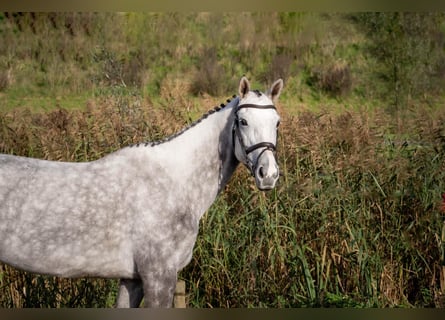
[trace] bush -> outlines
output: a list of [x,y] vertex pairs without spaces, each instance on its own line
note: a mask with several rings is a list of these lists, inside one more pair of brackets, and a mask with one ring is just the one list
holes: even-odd
[[197,70],[191,84],[191,88],[190,89],[192,94],[197,95],[205,93],[215,96],[220,96],[231,90],[231,82],[229,81],[224,68],[218,61],[217,52],[215,47],[205,49],[198,59],[199,62],[197,66]]
[[317,67],[311,70],[311,74],[309,78],[309,83],[316,88],[334,96],[342,96],[349,92],[351,88],[352,84],[351,72],[349,66],[346,62],[342,61],[336,61],[332,63],[325,66]]
[[293,61],[292,57],[288,54],[278,54],[273,57],[271,63],[269,64],[264,73],[259,75],[258,79],[265,83],[272,84],[276,80],[280,78],[285,82],[292,74],[292,67]]
[[7,70],[0,70],[0,91],[5,91],[3,90],[7,89],[11,82],[11,70],[9,69]]

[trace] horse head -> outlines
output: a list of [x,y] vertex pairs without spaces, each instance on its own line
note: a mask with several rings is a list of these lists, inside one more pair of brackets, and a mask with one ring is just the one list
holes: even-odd
[[240,100],[238,105],[235,110],[235,119],[233,129],[233,139],[235,155],[239,161],[245,164],[255,178],[256,185],[261,190],[270,190],[274,188],[279,176],[279,168],[276,159],[276,151],[278,127],[280,123],[280,118],[274,104],[276,101],[283,87],[283,81],[280,79],[274,82],[266,94],[259,91],[250,89],[250,84],[247,78],[243,77],[240,82],[239,89]]

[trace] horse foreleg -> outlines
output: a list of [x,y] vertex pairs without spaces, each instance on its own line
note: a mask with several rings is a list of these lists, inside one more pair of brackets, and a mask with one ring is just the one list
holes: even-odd
[[140,304],[143,297],[142,281],[139,279],[121,279],[120,281],[119,290],[117,298],[117,308],[137,308]]
[[141,275],[142,280],[143,284],[144,296],[144,307],[153,308],[160,307],[164,308],[168,308],[172,307],[172,306],[177,279],[177,274],[176,270],[162,270],[164,271],[147,272]]

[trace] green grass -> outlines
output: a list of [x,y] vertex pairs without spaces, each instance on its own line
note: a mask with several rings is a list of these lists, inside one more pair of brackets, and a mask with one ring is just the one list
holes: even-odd
[[61,108],[69,110],[76,109],[84,109],[88,101],[93,99],[93,96],[86,94],[84,96],[69,94],[71,95],[50,96],[42,94],[34,94],[30,95],[20,89],[18,90],[9,90],[3,94],[0,94],[0,111],[5,112],[20,108],[28,108],[34,112],[50,111],[56,108]]

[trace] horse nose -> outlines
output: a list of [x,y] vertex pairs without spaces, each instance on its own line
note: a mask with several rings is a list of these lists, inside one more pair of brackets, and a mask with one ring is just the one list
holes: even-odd
[[277,165],[275,165],[273,169],[274,169],[271,174],[268,172],[266,172],[270,174],[266,175],[265,171],[264,166],[260,166],[258,169],[258,177],[262,179],[267,178],[274,178],[274,179],[278,178],[279,174],[279,170]]
[[256,179],[257,187],[261,190],[270,190],[274,188],[279,176],[279,170],[277,165],[265,166],[262,165],[257,168],[256,173]]

